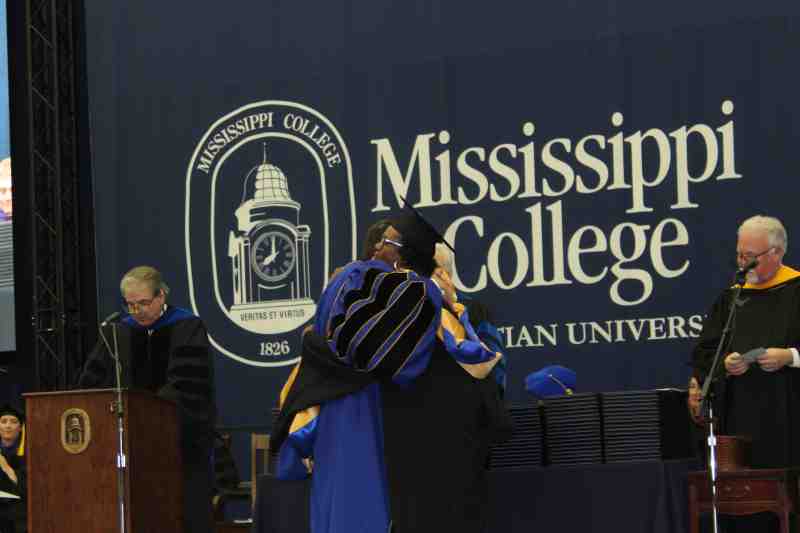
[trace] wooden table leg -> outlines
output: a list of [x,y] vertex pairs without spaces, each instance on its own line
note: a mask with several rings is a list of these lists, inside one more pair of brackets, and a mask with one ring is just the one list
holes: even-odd
[[689,533],[699,533],[699,514],[698,509],[697,488],[694,484],[690,484],[689,487]]

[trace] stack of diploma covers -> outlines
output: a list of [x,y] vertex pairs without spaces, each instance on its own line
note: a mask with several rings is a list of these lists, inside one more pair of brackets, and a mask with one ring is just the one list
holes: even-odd
[[490,452],[489,463],[489,470],[499,470],[523,467],[541,467],[544,463],[543,438],[541,415],[538,403],[508,405],[508,411],[513,423],[513,430],[512,437],[502,444],[493,446]]

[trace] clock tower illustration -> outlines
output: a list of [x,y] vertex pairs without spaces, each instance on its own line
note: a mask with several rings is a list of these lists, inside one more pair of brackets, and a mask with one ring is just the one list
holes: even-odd
[[228,251],[232,264],[233,305],[229,311],[244,328],[269,321],[273,332],[288,331],[309,320],[317,309],[310,297],[309,253],[310,227],[300,223],[301,204],[291,198],[286,175],[280,168],[268,162],[265,144],[263,161],[247,173],[244,179],[242,201],[235,213],[237,229],[230,231]]

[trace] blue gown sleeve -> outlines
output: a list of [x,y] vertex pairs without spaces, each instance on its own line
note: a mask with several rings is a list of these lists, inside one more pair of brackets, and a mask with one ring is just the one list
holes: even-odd
[[341,362],[359,371],[374,373],[380,378],[388,378],[400,384],[408,383],[424,371],[429,361],[439,324],[442,301],[440,292],[429,278],[422,277],[411,271],[394,271],[379,261],[353,263],[337,276],[323,294],[316,326],[319,333],[325,337]]
[[308,477],[309,472],[302,460],[312,458],[314,445],[317,433],[318,410],[309,422],[296,430],[290,432],[279,451],[276,469],[276,476],[280,479],[296,480]]

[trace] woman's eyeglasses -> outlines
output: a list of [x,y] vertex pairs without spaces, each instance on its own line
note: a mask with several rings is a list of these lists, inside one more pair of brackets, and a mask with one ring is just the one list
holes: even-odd
[[381,239],[381,243],[386,244],[391,244],[399,248],[403,248],[403,244],[397,241],[384,237]]

